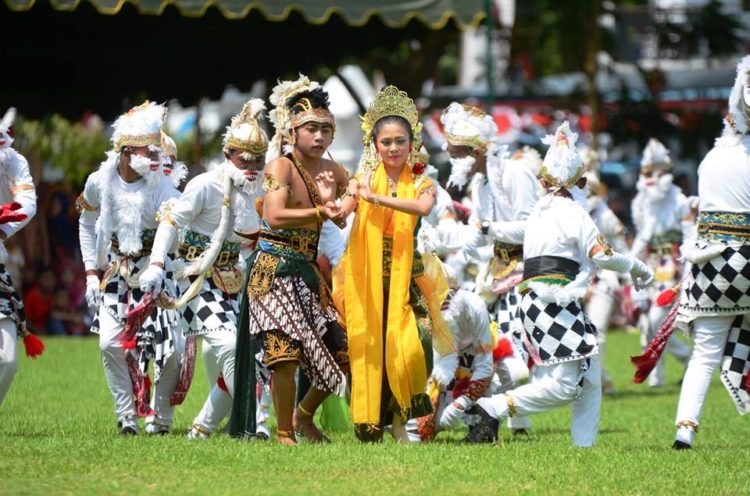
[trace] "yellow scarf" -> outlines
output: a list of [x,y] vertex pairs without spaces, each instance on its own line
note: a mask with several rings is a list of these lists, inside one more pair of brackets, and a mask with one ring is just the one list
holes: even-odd
[[[352,414],[354,423],[379,423],[381,390],[384,358],[390,387],[398,404],[408,410],[413,396],[424,391],[427,378],[425,359],[414,314],[409,304],[409,294],[414,248],[414,230],[419,217],[392,210],[393,245],[385,345],[383,345],[383,276],[382,272],[383,234],[386,227],[386,209],[360,200],[345,259],[344,305],[345,309],[352,379]],[[398,198],[415,199],[418,195],[408,164],[399,175],[397,192]],[[387,173],[381,163],[374,173],[372,189],[376,195],[388,195]]]

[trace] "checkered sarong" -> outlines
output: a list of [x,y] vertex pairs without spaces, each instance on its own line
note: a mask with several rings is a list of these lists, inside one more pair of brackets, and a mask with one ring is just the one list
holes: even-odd
[[727,246],[721,254],[703,263],[693,265],[690,278],[683,286],[681,298],[680,315],[680,320],[688,321],[699,316],[727,316],[735,314],[744,314],[750,312],[750,244],[739,246]]
[[513,287],[510,291],[499,296],[497,301],[493,307],[492,312],[499,326],[500,331],[505,335],[515,330],[514,327],[520,327],[520,325],[516,326],[513,325],[517,318],[518,314],[518,307],[520,298],[517,291],[517,287]]
[[734,320],[730,328],[725,347],[720,376],[721,380],[731,397],[738,411],[742,415],[750,413],[750,395],[745,382],[750,371],[750,319],[745,315],[738,315]]
[[525,328],[524,342],[532,358],[537,365],[549,365],[586,358],[598,353],[597,340],[597,331],[595,327],[586,316],[580,303],[576,301],[570,303],[565,307],[543,301],[534,291],[530,291],[522,296],[518,314]]
[[[174,310],[169,310],[154,306],[152,311],[136,334],[136,349],[138,356],[138,364],[141,372],[145,374],[150,360],[154,360],[154,382],[158,381],[164,364],[174,351],[174,341],[170,332],[178,323],[178,313]],[[128,278],[123,277],[119,271],[110,275],[102,295],[102,309],[108,312],[113,318],[124,326],[129,312],[142,303],[145,295],[138,287],[131,288],[128,284],[128,280],[135,282],[149,264],[149,253],[141,256],[133,257],[122,257],[112,254],[110,256],[110,268],[117,256]],[[173,276],[171,258],[165,265],[166,273],[163,289],[173,298],[175,292],[172,286]],[[99,333],[98,316],[92,324],[91,332]]]
[[4,264],[0,264],[0,315],[9,318],[15,322],[17,331],[18,337],[22,337],[22,329],[26,327],[26,317],[23,302],[21,297],[15,289],[12,282],[11,277]]
[[[185,336],[196,335],[201,335],[217,331],[230,331],[236,334],[237,318],[239,310],[237,296],[225,293],[217,286],[212,277],[206,277],[198,295],[187,303],[181,310],[181,321]],[[178,284],[181,293],[184,293],[199,276],[183,277]]]

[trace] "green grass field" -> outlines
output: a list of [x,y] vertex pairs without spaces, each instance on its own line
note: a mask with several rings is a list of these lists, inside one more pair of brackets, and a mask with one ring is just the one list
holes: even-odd
[[639,351],[637,336],[611,332],[606,360],[619,394],[605,398],[597,447],[587,450],[570,448],[568,408],[533,417],[533,435],[520,439],[512,438],[503,426],[501,445],[479,446],[460,444],[461,432],[442,433],[434,444],[403,446],[389,440],[379,445],[360,445],[351,433],[333,434],[334,444],[326,446],[301,445],[291,448],[269,443],[237,441],[221,434],[203,442],[190,442],[184,437],[208,390],[201,363],[197,368],[193,388],[184,405],[177,410],[173,433],[165,437],[118,438],[111,398],[105,384],[96,339],[47,339],[46,355],[34,362],[22,357],[21,368],[0,411],[0,494],[328,494],[477,494],[750,494],[750,423],[738,415],[723,387],[716,378],[710,392],[695,450],[680,453],[670,449],[681,368],[674,360],[667,363],[671,386],[658,390],[630,384],[632,369],[626,357]]

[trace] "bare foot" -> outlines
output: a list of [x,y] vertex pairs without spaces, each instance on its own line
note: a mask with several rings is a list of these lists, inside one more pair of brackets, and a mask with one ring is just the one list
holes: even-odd
[[312,443],[316,444],[327,443],[331,443],[331,440],[326,436],[315,426],[312,416],[306,415],[299,411],[299,409],[295,409],[293,420],[294,429],[297,434],[305,437]]
[[289,446],[296,446],[297,444],[294,433],[293,431],[277,431],[277,442],[282,445]]

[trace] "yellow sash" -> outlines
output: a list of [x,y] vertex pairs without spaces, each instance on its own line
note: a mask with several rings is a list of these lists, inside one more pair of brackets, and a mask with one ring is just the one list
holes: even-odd
[[[351,409],[354,423],[379,423],[381,388],[385,350],[385,364],[390,387],[398,404],[404,409],[409,409],[412,396],[425,391],[427,376],[425,360],[414,314],[409,304],[409,289],[414,251],[413,238],[418,216],[392,210],[393,245],[385,345],[383,345],[383,278],[382,274],[383,234],[386,227],[386,209],[360,200],[345,259],[344,297],[352,379],[352,394]],[[415,199],[417,194],[409,167],[405,165],[399,177],[397,192],[398,198]],[[374,193],[385,196],[389,194],[387,176],[383,166],[379,165],[374,174],[372,188]]]

